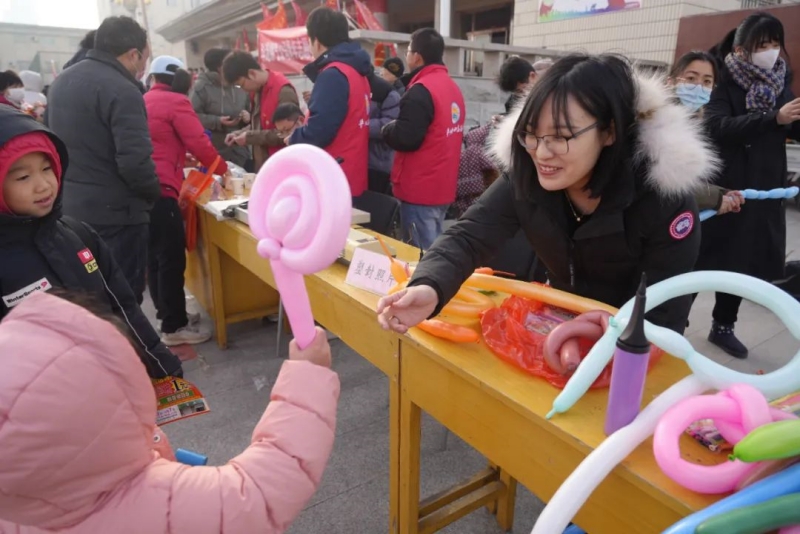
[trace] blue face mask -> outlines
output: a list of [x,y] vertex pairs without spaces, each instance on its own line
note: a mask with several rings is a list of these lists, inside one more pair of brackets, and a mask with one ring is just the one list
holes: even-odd
[[698,84],[682,83],[676,84],[676,93],[682,104],[689,108],[693,113],[708,103],[710,99],[711,89]]

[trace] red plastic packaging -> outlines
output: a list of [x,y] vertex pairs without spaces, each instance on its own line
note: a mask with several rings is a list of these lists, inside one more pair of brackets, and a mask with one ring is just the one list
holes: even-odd
[[[574,318],[576,314],[571,312],[517,296],[509,296],[501,306],[486,311],[481,318],[481,325],[484,341],[493,353],[503,360],[533,375],[544,378],[555,387],[563,389],[570,377],[562,375],[552,370],[545,361],[542,348],[547,335],[557,325]],[[590,388],[595,389],[608,387],[610,383],[612,364],[609,364]],[[591,341],[581,339],[579,343],[582,359],[586,356],[593,345]],[[656,347],[652,347],[650,359],[650,370],[664,352]]]

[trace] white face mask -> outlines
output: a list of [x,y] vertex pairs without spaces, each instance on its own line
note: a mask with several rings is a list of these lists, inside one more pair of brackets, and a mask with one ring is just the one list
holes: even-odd
[[25,88],[10,88],[7,93],[7,99],[13,103],[19,105],[24,101],[25,95]]
[[755,65],[770,72],[776,63],[780,53],[780,49],[771,49],[763,51],[756,52],[751,55],[751,62]]

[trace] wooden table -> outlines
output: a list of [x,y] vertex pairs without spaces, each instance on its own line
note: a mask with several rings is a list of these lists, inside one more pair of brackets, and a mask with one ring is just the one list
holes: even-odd
[[[433,532],[447,517],[427,516],[426,504],[419,505],[419,451],[421,410],[428,413],[503,470],[500,477],[512,495],[514,478],[546,503],[561,484],[586,456],[605,439],[603,428],[608,390],[591,391],[572,410],[549,421],[544,419],[558,391],[543,380],[533,378],[498,359],[483,345],[464,345],[457,347],[415,329],[401,341],[401,396],[400,511],[405,533]],[[655,462],[652,452],[652,441],[648,440],[625,460],[596,490],[575,519],[575,523],[590,533],[657,533],[691,513],[716,501],[714,497],[702,496],[682,488],[665,476]],[[688,374],[688,367],[677,359],[665,356],[648,377],[644,398],[646,403]],[[712,465],[727,460],[724,455],[712,453],[684,435],[684,457],[694,462]],[[438,497],[445,502],[466,495],[479,505],[482,494],[497,479],[490,473],[483,473],[483,483]],[[500,525],[510,529],[513,514],[513,497],[497,513]]]
[[[513,522],[516,479],[546,502],[577,465],[604,439],[603,425],[607,391],[591,392],[568,413],[547,422],[544,417],[558,391],[542,380],[534,378],[500,361],[483,345],[454,345],[415,330],[405,337],[382,331],[375,320],[376,296],[345,284],[346,267],[337,265],[306,279],[315,319],[388,376],[390,387],[390,533],[411,534],[433,532],[485,505],[496,514],[499,525],[509,530]],[[274,313],[278,300],[268,262],[256,254],[256,241],[247,226],[237,221],[219,221],[200,209],[199,249],[188,257],[187,286],[213,317],[219,346],[227,346],[227,324]],[[575,522],[591,533],[656,533],[690,513],[716,500],[684,490],[663,475],[656,465],[649,442],[638,449],[602,483],[578,515]],[[420,502],[420,417],[424,410],[490,460],[489,467],[457,487]],[[684,363],[666,356],[649,376],[645,396],[648,401],[689,372]],[[695,461],[710,464],[726,460],[706,450],[687,437],[684,449]],[[416,260],[417,249],[392,241],[401,259]]]
[[[256,239],[245,224],[234,220],[218,221],[204,209],[197,209],[200,226],[197,249],[188,255],[186,284],[198,301],[210,314],[214,323],[217,343],[222,348],[228,347],[227,324],[260,317],[276,312],[279,298],[268,261],[260,257],[256,251]],[[374,295],[345,284],[346,267],[336,264],[320,273],[305,278],[315,320],[339,337],[350,347],[386,374],[389,379],[390,415],[390,532],[398,532],[399,488],[399,454],[400,394],[399,337],[378,327],[375,316],[375,309],[378,298]],[[413,260],[418,258],[418,249],[390,240],[400,259]]]

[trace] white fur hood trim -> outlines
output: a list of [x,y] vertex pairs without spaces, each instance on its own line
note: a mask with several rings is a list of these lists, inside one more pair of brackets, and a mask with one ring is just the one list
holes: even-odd
[[[639,129],[639,140],[635,155],[638,160],[647,162],[647,182],[664,197],[689,194],[714,177],[721,165],[715,149],[706,136],[700,123],[685,106],[675,102],[673,95],[662,77],[637,73],[636,79],[638,86],[637,109]],[[499,164],[502,170],[509,171],[511,164],[511,147],[515,139],[514,129],[528,98],[521,98],[515,107],[492,132],[487,143],[488,152]]]

